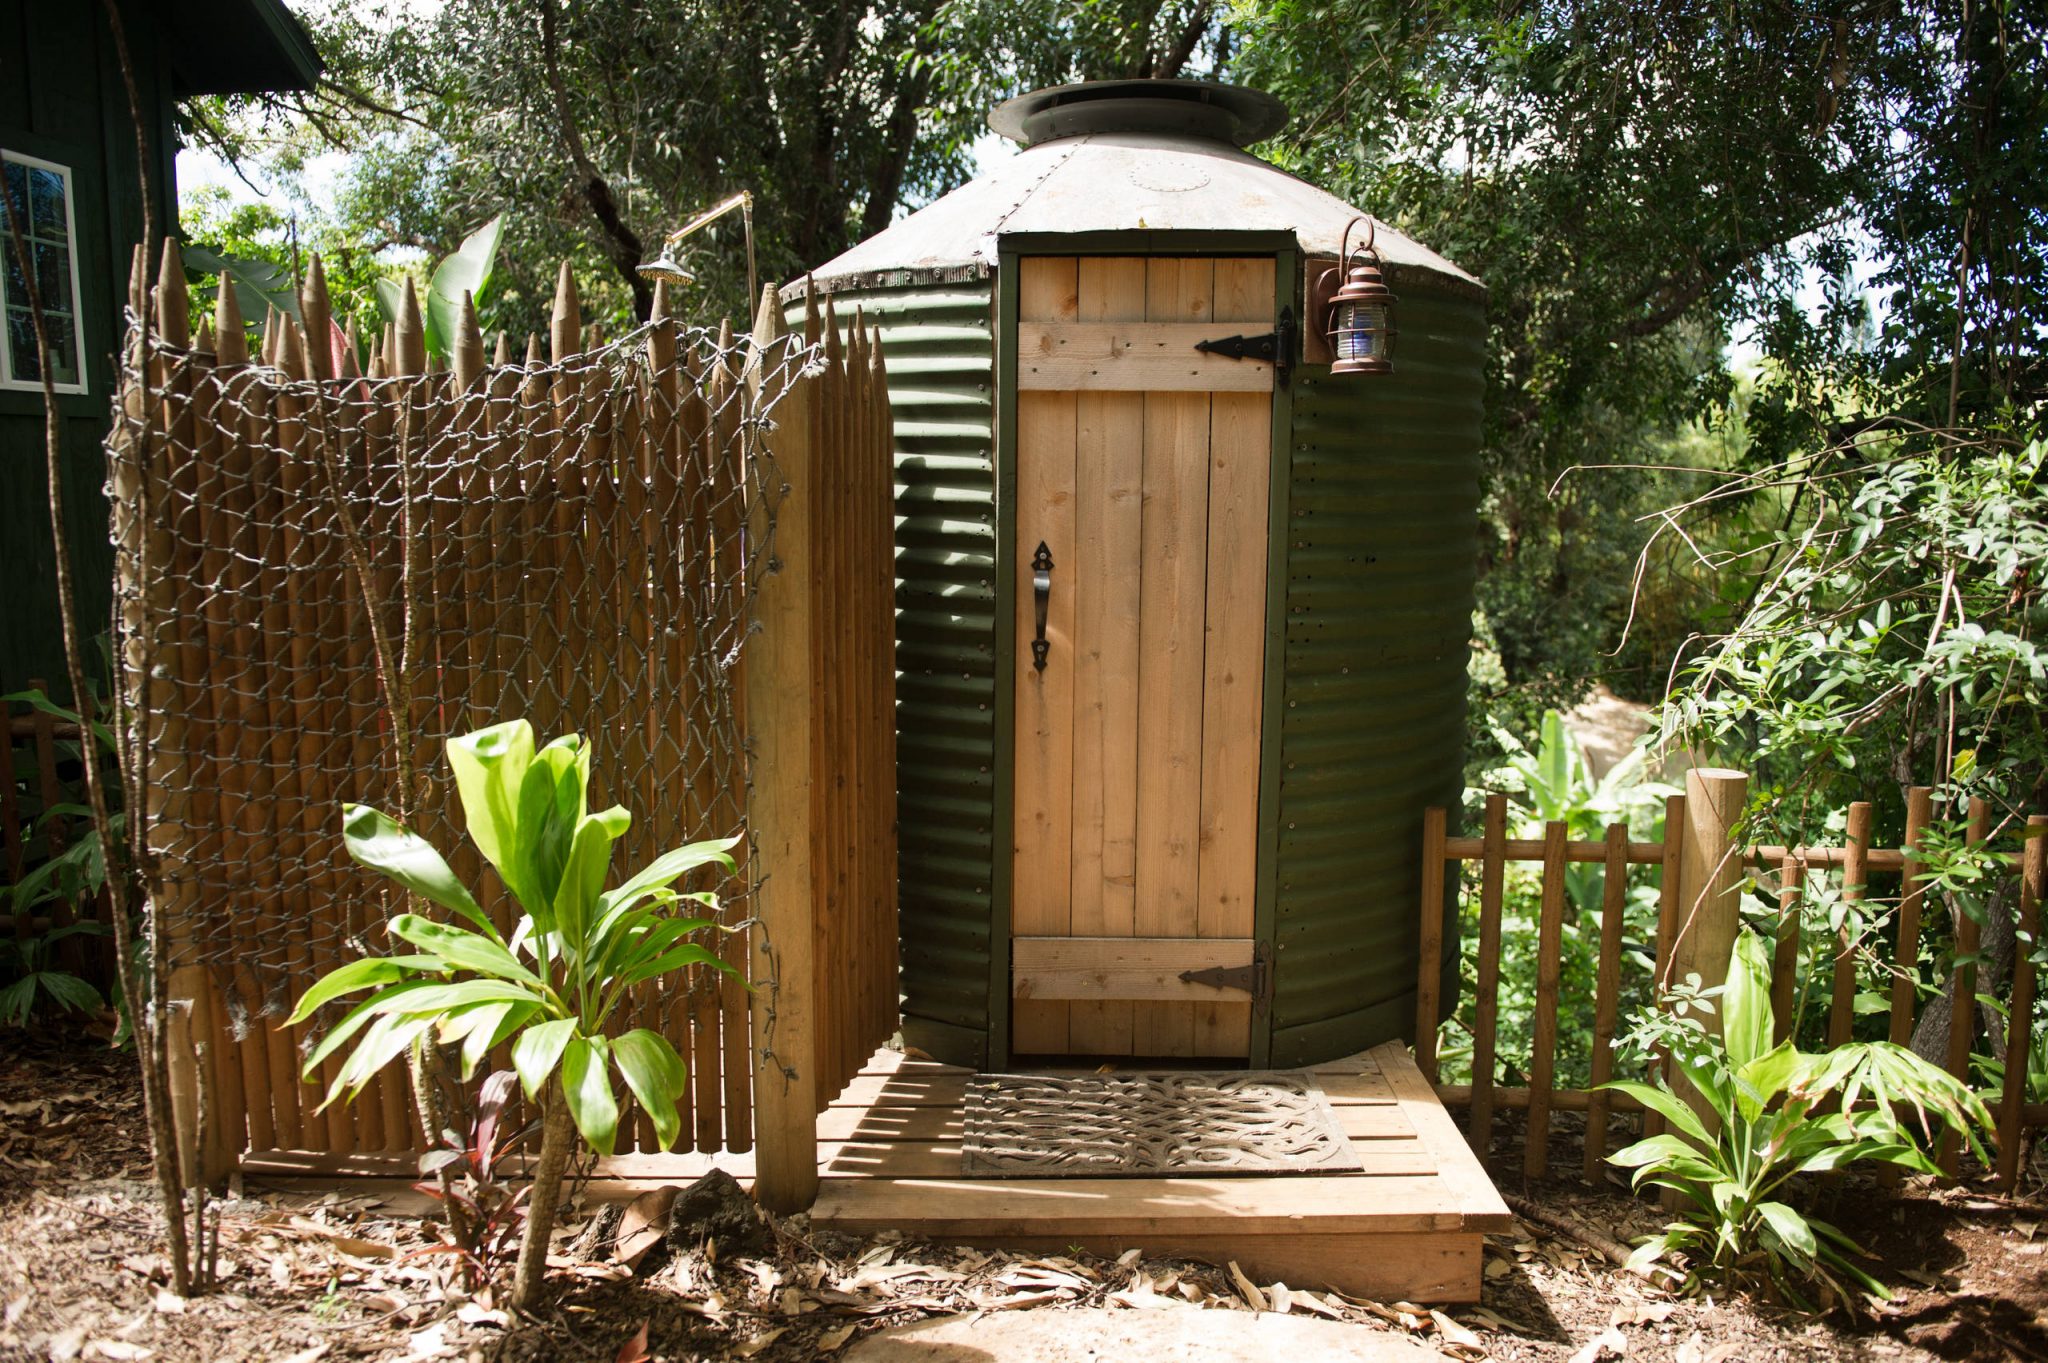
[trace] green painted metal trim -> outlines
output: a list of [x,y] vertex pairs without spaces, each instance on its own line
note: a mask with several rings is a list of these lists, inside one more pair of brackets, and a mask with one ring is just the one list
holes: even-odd
[[[1278,858],[1278,817],[1283,764],[1280,757],[1286,654],[1285,618],[1288,577],[1288,524],[1293,412],[1292,388],[1275,385],[1269,442],[1269,503],[1267,581],[1263,661],[1261,736],[1258,785],[1253,934],[1256,949],[1267,954],[1269,980],[1276,969],[1279,867]],[[1275,257],[1275,315],[1295,302],[1302,265],[1299,245],[1291,240]],[[1254,1069],[1270,1066],[1273,1040],[1271,995],[1254,1013],[1247,1061]],[[1301,335],[1302,319],[1296,319],[1297,335]]]
[[998,236],[999,263],[998,278],[1002,277],[1004,264],[1022,255],[1048,255],[1169,256],[1173,255],[1242,256],[1282,255],[1300,250],[1295,233],[1269,231],[1141,230],[1070,233],[1011,233]]
[[991,882],[989,1052],[991,1065],[1008,1065],[1010,1056],[1011,938],[1014,845],[1015,695],[1015,550],[1017,379],[1016,327],[1019,307],[1017,257],[1005,249],[1000,253],[996,281],[996,346],[997,408],[995,451],[996,502],[995,589],[994,810],[990,840],[994,857]]

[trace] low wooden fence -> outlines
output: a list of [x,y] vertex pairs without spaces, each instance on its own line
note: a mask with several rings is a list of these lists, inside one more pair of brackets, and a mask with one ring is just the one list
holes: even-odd
[[[1696,973],[1706,985],[1720,985],[1740,923],[1740,887],[1752,867],[1779,906],[1771,989],[1779,1041],[1787,1037],[1797,1021],[1801,914],[1809,869],[1840,868],[1846,901],[1865,901],[1871,873],[1900,876],[1886,1036],[1901,1045],[1911,1039],[1918,1016],[1920,940],[1930,899],[1915,850],[1932,819],[1932,791],[1912,789],[1903,847],[1871,848],[1871,806],[1851,805],[1844,847],[1738,847],[1731,836],[1743,808],[1748,779],[1738,771],[1696,770],[1687,774],[1687,792],[1667,799],[1663,838],[1654,842],[1631,841],[1625,824],[1611,824],[1601,841],[1572,840],[1565,823],[1548,822],[1542,839],[1508,838],[1506,796],[1488,796],[1479,837],[1448,837],[1445,809],[1425,811],[1416,1035],[1418,1063],[1446,1103],[1468,1108],[1468,1139],[1486,1161],[1497,1109],[1526,1110],[1523,1173],[1538,1178],[1548,1172],[1550,1117],[1558,1110],[1586,1113],[1583,1178],[1599,1180],[1617,1113],[1642,1111],[1634,1099],[1596,1089],[1613,1076],[1613,1042],[1620,1019],[1624,911],[1632,871],[1655,868],[1658,894],[1654,980],[1664,985]],[[2013,1025],[2002,1092],[1995,1103],[1998,1176],[2012,1187],[2026,1128],[2048,1125],[2048,1104],[2026,1103],[2026,1054],[2037,982],[2029,956],[2048,879],[2048,815],[2028,819],[2023,850],[2010,858],[2021,866],[2018,933],[2008,1006]],[[1525,1087],[1496,1083],[1506,866],[1513,863],[1541,865],[1531,1063]],[[1465,862],[1479,867],[1478,927],[1471,1084],[1437,1083],[1446,875],[1459,879]],[[1560,988],[1568,865],[1591,863],[1604,867],[1594,999],[1565,999]],[[1555,1071],[1560,1006],[1583,1007],[1594,1009],[1588,1088],[1559,1087]],[[1856,943],[1845,929],[1834,951],[1826,1046],[1852,1040],[1857,988]],[[1975,1000],[1980,925],[1965,913],[1952,922],[1957,998]],[[1967,1083],[1977,1009],[1966,1003],[1949,1035],[1945,1067]],[[1969,840],[1981,844],[1993,836],[1991,807],[1978,799],[1969,811]],[[1953,1175],[1959,1155],[1952,1137],[1942,1142],[1936,1158]],[[1646,1131],[1662,1129],[1656,1114],[1644,1114]]]
[[[322,1089],[298,1078],[313,1029],[277,1025],[306,983],[359,951],[381,949],[391,893],[342,854],[337,803],[393,804],[395,714],[411,728],[414,822],[503,923],[514,906],[465,837],[441,749],[450,735],[524,716],[542,738],[579,731],[593,747],[594,796],[633,811],[615,871],[690,839],[746,832],[740,878],[725,883],[723,952],[757,988],[713,980],[638,991],[632,1024],[662,1028],[690,1064],[681,1150],[754,1153],[763,1199],[787,1208],[810,1200],[816,1114],[894,1025],[892,438],[879,343],[854,320],[812,313],[809,335],[789,336],[771,294],[751,336],[687,331],[664,314],[618,343],[592,348],[565,267],[546,359],[533,339],[519,363],[502,337],[491,363],[470,310],[448,320],[450,364],[429,363],[416,316],[389,331],[365,368],[329,321],[325,289],[311,273],[296,321],[273,316],[254,355],[225,288],[216,321],[194,338],[174,253],[154,301],[156,337],[132,347],[109,454],[117,552],[118,635],[131,702],[149,688],[147,819],[173,999],[173,1102],[188,1172],[212,1180],[249,1152],[313,1152],[338,1169],[349,1155],[416,1150],[420,1136],[398,1070],[387,1070],[357,1102],[316,1111]],[[620,1137],[627,1150],[658,1149],[644,1116]]]

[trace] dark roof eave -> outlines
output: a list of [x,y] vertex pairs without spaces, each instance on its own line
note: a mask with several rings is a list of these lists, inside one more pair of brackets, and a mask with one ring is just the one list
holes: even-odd
[[[324,66],[310,35],[282,0],[171,0],[165,37],[173,55],[173,94],[178,98],[223,94],[246,94],[312,90]],[[225,44],[220,38],[231,33],[237,40]]]

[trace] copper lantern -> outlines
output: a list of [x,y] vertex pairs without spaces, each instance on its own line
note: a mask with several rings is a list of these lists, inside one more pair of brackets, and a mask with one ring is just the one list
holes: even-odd
[[[1391,373],[1390,349],[1395,330],[1392,320],[1394,296],[1384,281],[1380,259],[1374,246],[1377,226],[1370,217],[1359,217],[1346,226],[1340,260],[1350,267],[1342,284],[1329,299],[1328,329],[1333,357],[1332,375]],[[1354,251],[1349,245],[1351,229],[1362,222],[1369,228],[1365,241]]]

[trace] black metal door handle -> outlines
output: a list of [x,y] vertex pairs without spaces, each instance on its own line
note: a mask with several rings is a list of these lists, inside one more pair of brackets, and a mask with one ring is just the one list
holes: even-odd
[[1035,607],[1036,637],[1031,644],[1035,670],[1043,671],[1046,666],[1050,646],[1047,637],[1047,623],[1053,561],[1047,544],[1041,540],[1032,560]]

